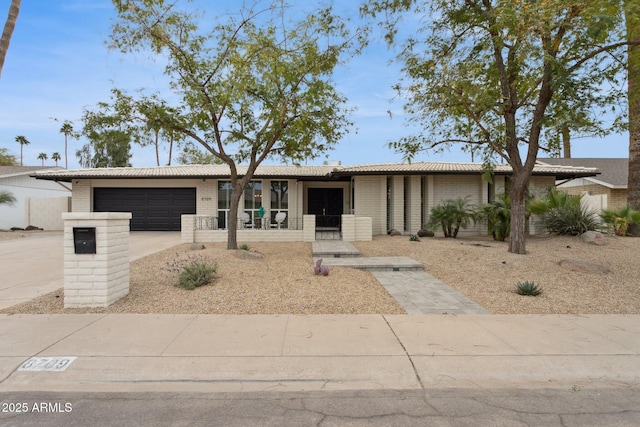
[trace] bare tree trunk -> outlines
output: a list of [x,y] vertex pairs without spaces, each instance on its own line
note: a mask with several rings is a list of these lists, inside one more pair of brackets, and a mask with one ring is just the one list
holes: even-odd
[[508,252],[518,254],[526,254],[526,202],[528,191],[528,180],[522,174],[514,169],[512,177],[512,183],[510,191],[511,214],[510,233]]
[[232,177],[231,183],[232,187],[228,221],[228,244],[227,249],[232,250],[237,249],[237,235],[238,215],[238,211],[240,199],[242,197],[243,189],[239,182],[238,178]]
[[[628,99],[629,121],[629,160],[627,201],[630,206],[636,210],[640,210],[640,46],[636,45],[628,45]],[[625,0],[625,14],[628,40],[635,40],[640,39],[640,21],[635,0]]]
[[171,138],[170,136],[169,145],[168,162],[167,166],[171,166],[172,158],[173,140],[172,136]]
[[159,151],[159,130],[156,130],[155,135],[155,152],[156,156],[157,166],[160,166]]
[[0,41],[0,76],[2,71],[8,49],[9,48],[10,40],[14,31],[21,3],[21,0],[12,0],[11,3],[8,14]]
[[563,151],[563,157],[566,158],[571,158],[571,151],[570,130],[568,126],[569,125],[564,125],[561,130],[562,135]]

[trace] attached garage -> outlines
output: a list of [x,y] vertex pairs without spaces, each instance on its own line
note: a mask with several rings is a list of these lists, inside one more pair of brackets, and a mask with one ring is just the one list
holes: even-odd
[[179,231],[181,227],[181,214],[196,214],[196,188],[94,188],[93,207],[94,212],[132,212],[132,218],[130,227],[131,231]]

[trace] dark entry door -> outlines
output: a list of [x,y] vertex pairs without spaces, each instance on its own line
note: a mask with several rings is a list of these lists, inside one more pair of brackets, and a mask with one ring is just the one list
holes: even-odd
[[341,216],[343,212],[343,188],[308,188],[308,213],[316,215],[316,227],[326,227],[333,228],[340,227]]

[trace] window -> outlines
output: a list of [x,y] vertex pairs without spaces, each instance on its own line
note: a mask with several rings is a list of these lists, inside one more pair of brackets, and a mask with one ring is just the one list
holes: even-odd
[[289,220],[288,209],[288,186],[289,182],[285,180],[286,181],[271,181],[270,186],[271,201],[270,214],[271,223],[275,223],[275,217],[278,212],[283,212],[287,214],[285,221],[281,224],[281,228],[288,228],[287,225]]
[[392,177],[387,177],[386,181],[387,197],[387,231],[393,229],[393,211],[392,206],[393,202],[392,181]]
[[251,222],[255,225],[259,220],[259,212],[262,205],[262,181],[250,181],[247,185],[244,192],[244,212],[248,213],[251,219]]
[[404,230],[406,231],[410,231],[410,224],[411,204],[410,195],[411,197],[410,190],[410,180],[408,176],[403,176],[403,192],[404,196],[403,205],[404,212],[403,214]]
[[420,221],[420,227],[423,228],[426,221],[425,215],[426,217],[425,207],[426,209],[426,195],[427,197],[426,190],[426,177],[424,176],[422,177],[421,178],[421,201],[420,208],[421,212]]
[[218,229],[226,229],[228,224],[228,215],[230,203],[232,187],[230,181],[218,181]]

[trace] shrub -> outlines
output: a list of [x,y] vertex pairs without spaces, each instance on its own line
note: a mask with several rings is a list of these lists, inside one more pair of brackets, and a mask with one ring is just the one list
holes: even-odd
[[419,242],[420,240],[419,236],[416,234],[411,234],[409,237],[409,239],[410,241]]
[[250,250],[250,248],[247,244],[243,244],[239,246],[239,250],[243,250],[248,251]]
[[614,233],[618,236],[626,236],[628,227],[631,224],[636,224],[640,223],[640,212],[633,209],[627,205],[626,206],[616,210],[603,210],[602,214],[600,215],[604,223],[613,229]]
[[510,198],[505,194],[503,194],[495,200],[483,206],[477,213],[477,217],[487,221],[488,232],[492,234],[494,240],[503,241],[509,236],[510,232],[511,209],[510,204]]
[[192,290],[196,288],[210,283],[213,279],[217,269],[215,264],[200,261],[196,261],[185,266],[179,276],[178,281],[175,286],[190,290]]
[[527,296],[539,296],[542,292],[542,288],[538,285],[533,282],[526,281],[524,282],[518,282],[516,285],[516,293],[520,295]]
[[171,280],[176,280],[175,275],[177,272],[177,282],[173,284],[178,287],[182,287],[186,289],[194,289],[195,287],[204,285],[211,282],[217,269],[216,264],[209,259],[202,255],[188,256],[180,258],[178,253],[176,253],[176,258],[167,263],[167,269],[171,275]]
[[446,200],[436,207],[432,208],[427,226],[430,230],[442,229],[445,237],[449,237],[456,238],[460,228],[466,228],[475,216],[471,206],[468,201],[468,197]]
[[582,206],[581,202],[582,196],[569,195],[565,192],[559,192],[552,188],[544,199],[533,201],[530,206],[531,212],[540,216],[541,222],[548,232],[559,235],[578,235],[590,230],[598,230],[600,227],[600,223],[596,214]]

